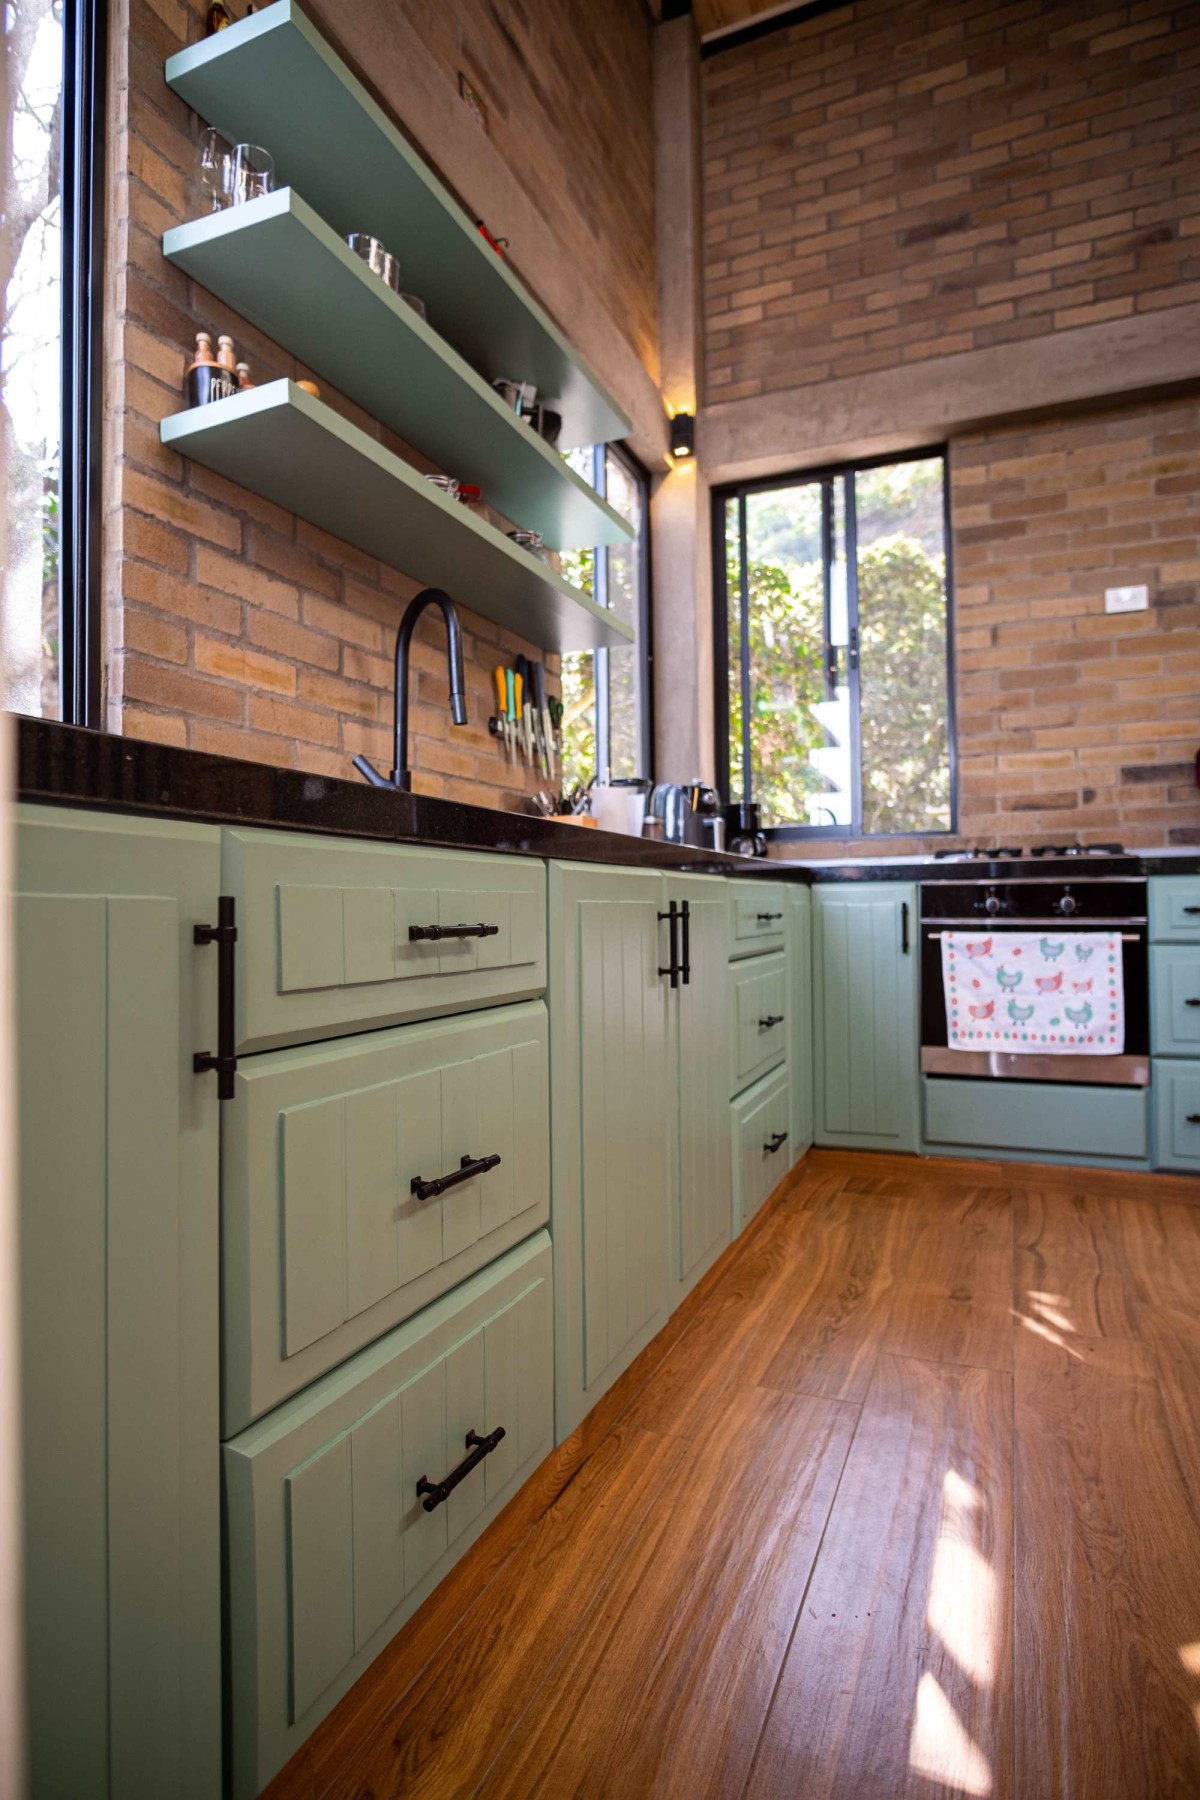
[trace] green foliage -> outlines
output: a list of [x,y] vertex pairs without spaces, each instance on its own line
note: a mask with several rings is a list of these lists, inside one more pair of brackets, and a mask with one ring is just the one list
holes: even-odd
[[944,557],[931,557],[914,537],[898,534],[878,539],[859,557],[860,678],[864,832],[922,832],[949,828],[949,780]]

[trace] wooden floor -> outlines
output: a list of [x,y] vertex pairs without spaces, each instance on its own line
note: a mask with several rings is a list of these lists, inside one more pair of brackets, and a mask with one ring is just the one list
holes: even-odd
[[612,1404],[613,1422],[543,1516],[514,1544],[480,1542],[452,1581],[472,1602],[449,1633],[435,1611],[416,1619],[271,1789],[272,1800],[389,1800],[398,1796],[578,1796],[849,1800],[991,1795],[1003,1800],[1194,1800],[1200,1785],[1200,1181],[815,1151],[706,1293],[669,1351],[645,1357]]

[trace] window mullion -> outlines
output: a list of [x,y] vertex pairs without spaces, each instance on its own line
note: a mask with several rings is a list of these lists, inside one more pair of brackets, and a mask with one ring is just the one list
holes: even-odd
[[750,626],[746,498],[743,490],[738,498],[740,662],[740,684],[742,707],[742,728],[743,802],[750,802],[752,798]]
[[862,775],[860,649],[856,499],[854,470],[848,470],[841,478],[844,483],[845,545],[848,631],[849,635],[848,670],[851,755],[852,834],[859,837],[862,831]]

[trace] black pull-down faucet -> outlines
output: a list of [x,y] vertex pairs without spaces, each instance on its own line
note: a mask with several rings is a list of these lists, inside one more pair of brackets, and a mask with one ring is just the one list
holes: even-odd
[[446,625],[449,672],[449,699],[454,725],[464,726],[467,720],[461,627],[454,604],[442,590],[430,587],[417,594],[406,608],[397,633],[395,649],[395,697],[394,764],[389,778],[384,778],[364,755],[355,756],[353,765],[372,786],[403,791],[411,790],[411,771],[407,765],[409,650],[416,622],[428,605],[433,604],[440,609]]

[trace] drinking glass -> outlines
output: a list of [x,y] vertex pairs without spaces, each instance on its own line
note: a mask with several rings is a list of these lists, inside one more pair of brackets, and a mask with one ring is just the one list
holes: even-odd
[[402,290],[402,276],[398,258],[386,249],[381,240],[369,234],[352,233],[347,236],[347,244],[358,257],[398,295]]
[[240,144],[234,147],[232,155],[232,197],[235,204],[248,202],[271,192],[274,187],[274,162],[270,154],[258,145]]
[[229,206],[231,199],[232,164],[233,146],[216,128],[208,127],[200,134],[197,144],[197,165],[200,185],[209,202],[211,211],[215,212]]

